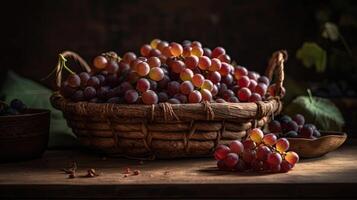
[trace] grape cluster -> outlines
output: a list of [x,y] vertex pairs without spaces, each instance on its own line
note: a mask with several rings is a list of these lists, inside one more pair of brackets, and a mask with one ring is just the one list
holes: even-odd
[[238,141],[234,141],[229,144],[229,146],[224,145],[220,145],[215,149],[214,156],[217,161],[217,165],[220,170],[237,171],[247,171],[270,172],[272,173],[287,172],[292,169],[299,160],[298,154],[292,151],[288,151],[289,147],[289,143],[287,139],[283,138],[277,139],[276,135],[272,133],[265,134],[260,129],[256,128],[249,131],[248,139],[242,142]]
[[198,103],[204,101],[221,103],[228,102],[252,102],[264,100],[268,94],[275,96],[275,84],[270,85],[270,80],[265,76],[260,76],[257,72],[249,71],[244,67],[232,64],[231,59],[224,48],[218,46],[212,50],[208,48],[204,48],[200,42],[186,40],[181,43],[163,41],[158,39],[153,39],[150,44],[144,44],[140,49],[140,57],[132,52],[125,53],[122,58],[118,57],[115,53],[111,52],[109,56],[105,54],[96,57],[93,62],[95,72],[90,74],[85,72],[78,74],[72,74],[67,77],[67,80],[62,83],[61,94],[75,102],[82,101],[87,101],[99,103],[105,102],[114,103],[127,103],[156,104],[160,102],[166,102],[174,104],[185,103]]
[[2,116],[15,115],[20,114],[26,111],[27,107],[21,100],[17,99],[13,99],[10,103],[10,105],[9,105],[4,102],[0,101],[0,116]]
[[268,128],[270,132],[282,135],[284,137],[298,138],[297,137],[303,138],[307,138],[312,139],[317,138],[321,136],[321,134],[318,130],[314,124],[306,123],[305,124],[305,119],[303,115],[299,114],[297,114],[291,118],[290,116],[286,115],[279,116],[278,115],[277,120],[273,120],[268,124]]

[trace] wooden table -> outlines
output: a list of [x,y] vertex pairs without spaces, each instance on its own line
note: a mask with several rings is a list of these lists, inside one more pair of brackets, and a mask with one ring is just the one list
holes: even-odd
[[[152,161],[146,161],[142,163],[138,161],[114,158],[105,158],[78,151],[47,151],[41,159],[23,162],[0,164],[0,199],[8,199],[12,197],[43,199],[56,198],[60,199],[65,198],[142,198],[146,199],[169,198],[233,198],[237,197],[244,198],[282,198],[295,199],[316,197],[323,198],[347,198],[356,199],[357,183],[357,146],[345,145],[336,151],[317,159],[302,160],[290,173],[276,174],[224,172],[217,171],[214,159],[187,159]],[[68,166],[74,160],[78,162],[78,175],[82,175],[90,168],[94,168],[101,175],[93,178],[86,178],[82,177],[71,179],[60,169]],[[124,173],[127,167],[132,170],[140,170],[141,174],[125,177]]]

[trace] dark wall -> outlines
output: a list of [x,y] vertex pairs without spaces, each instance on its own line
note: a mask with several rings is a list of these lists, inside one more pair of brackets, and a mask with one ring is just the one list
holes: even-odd
[[[121,54],[129,50],[137,51],[140,46],[154,38],[159,38],[171,41],[181,41],[185,39],[198,40],[210,47],[221,45],[226,48],[233,59],[258,71],[264,71],[266,61],[274,50],[284,48],[293,53],[309,35],[312,25],[311,7],[317,5],[308,1],[294,1],[272,0],[267,1],[251,0],[221,0],[193,1],[189,0],[171,1],[149,0],[151,1],[137,0],[115,1],[67,0],[55,1],[41,0],[39,1],[17,1],[3,7],[2,18],[5,29],[5,56],[1,65],[3,70],[5,66],[14,69],[25,76],[39,81],[49,73],[56,63],[58,53],[64,50],[72,50],[79,53],[90,62],[92,57],[104,51],[113,50]],[[49,79],[45,84],[50,85]]]

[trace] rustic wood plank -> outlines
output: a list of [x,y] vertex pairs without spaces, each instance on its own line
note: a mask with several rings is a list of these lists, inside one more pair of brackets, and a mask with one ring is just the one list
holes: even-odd
[[[100,156],[92,153],[75,151],[47,151],[43,158],[31,161],[0,164],[0,199],[7,199],[15,196],[25,198],[107,198],[187,198],[191,197],[198,198],[232,198],[236,197],[247,198],[282,198],[327,197],[331,198],[336,197],[355,197],[354,190],[357,185],[357,146],[345,146],[338,150],[317,159],[302,160],[291,172],[284,174],[240,173],[235,173],[216,171],[214,159],[190,159],[147,161],[141,164],[136,160],[130,160],[119,158],[108,158],[104,159]],[[68,179],[66,174],[62,173],[59,169],[67,167],[72,160],[78,161],[78,174],[84,174],[87,169],[95,168],[101,176],[93,178],[82,178]],[[127,167],[140,170],[141,174],[137,176],[129,176],[125,178],[123,173]]]

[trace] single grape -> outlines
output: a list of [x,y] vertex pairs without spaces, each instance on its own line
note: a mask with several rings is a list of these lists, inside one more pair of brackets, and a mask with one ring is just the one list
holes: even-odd
[[288,151],[285,155],[285,160],[287,161],[293,166],[299,161],[299,157],[297,153],[292,151]]
[[249,78],[254,80],[257,81],[260,76],[259,73],[252,71],[248,71],[248,76]]
[[256,159],[257,155],[256,156],[256,151],[254,150],[245,150],[243,153],[242,159],[243,159],[246,164],[250,165],[251,162]]
[[219,170],[221,170],[226,171],[230,169],[225,165],[225,161],[223,160],[218,160],[217,162],[217,166]]
[[283,135],[286,137],[295,138],[293,137],[298,137],[298,133],[295,131],[290,131],[285,134]]
[[144,92],[150,89],[150,83],[146,78],[142,78],[138,80],[136,84],[136,90],[138,90],[140,92]]
[[207,70],[211,65],[211,59],[205,56],[201,56],[200,58],[199,56],[199,60],[198,67],[202,70]]
[[284,133],[291,131],[298,131],[299,128],[297,123],[294,121],[289,121],[287,124],[285,131],[283,128],[283,132],[286,132]]
[[235,165],[235,170],[240,171],[238,172],[242,172],[248,170],[248,166],[247,165],[243,159],[239,159],[239,160],[236,166]]
[[109,87],[103,86],[99,88],[96,90],[97,97],[100,99],[105,99],[107,98],[108,90],[109,92]]
[[162,54],[168,58],[172,57],[173,56],[171,52],[171,46],[167,46],[163,48],[162,53]]
[[178,99],[174,98],[170,98],[167,102],[171,104],[180,104],[181,103]]
[[67,78],[67,80],[66,80],[69,86],[75,88],[79,87],[81,85],[81,81],[80,77],[76,74],[70,74]]
[[208,75],[208,79],[212,81],[213,84],[216,84],[220,82],[221,81],[221,77],[220,73],[219,73],[216,71],[212,72],[211,71]]
[[219,59],[215,58],[214,58],[212,59],[211,60],[211,64],[209,68],[207,69],[210,71],[219,71],[221,67],[222,63]]
[[237,79],[235,80],[239,80],[241,77],[245,76],[248,76],[248,71],[245,67],[239,66],[235,68],[234,73],[234,77]]
[[124,54],[123,57],[123,62],[124,60],[127,64],[131,64],[131,62],[135,60],[137,57],[135,53],[131,52],[128,52]]
[[235,103],[239,103],[239,99],[237,97],[233,96],[229,98],[228,101],[228,102]]
[[191,46],[191,44],[192,44],[190,40],[185,40],[181,42],[183,43],[182,44],[184,47]]
[[282,131],[281,125],[279,121],[277,120],[273,120],[268,124],[268,128],[270,132],[275,133],[281,133]]
[[269,163],[267,164],[269,164],[270,172],[273,173],[280,173],[281,171],[281,164],[277,165],[273,165]]
[[188,46],[185,46],[183,49],[183,51],[182,56],[186,58],[190,56],[191,56],[192,47]]
[[88,100],[94,98],[96,95],[96,89],[93,87],[89,86],[85,88],[83,92],[84,98]]
[[188,95],[189,94],[194,90],[194,88],[193,84],[189,81],[185,81],[181,83],[180,88],[181,93]]
[[192,47],[202,47],[202,44],[198,41],[193,41],[191,44]]
[[249,101],[251,94],[251,92],[248,88],[244,87],[239,90],[237,95],[239,99],[241,102],[245,102]]
[[214,90],[213,89],[213,85],[212,81],[211,81],[207,79],[205,79],[202,84],[201,87],[201,89],[206,89],[210,91]]
[[267,89],[267,85],[263,83],[258,83],[258,84],[255,88],[254,92],[260,94],[261,97],[264,97],[266,93]]
[[278,152],[282,153],[288,150],[289,148],[289,141],[285,138],[282,138],[278,139],[276,143],[276,147],[277,151],[280,151]]
[[226,157],[224,159],[225,164],[229,169],[233,169],[238,162],[239,160],[239,156],[237,154],[233,153],[228,153]]
[[68,98],[76,91],[76,88],[73,88],[69,86],[67,81],[64,81],[61,86],[60,91],[60,93],[63,97]]
[[160,57],[158,56],[162,55],[161,51],[157,49],[151,49],[150,53],[149,53],[148,57]]
[[159,43],[161,43],[161,40],[159,39],[154,39],[150,42],[150,46],[153,48],[157,48]]
[[312,138],[313,134],[313,129],[311,127],[306,124],[301,128],[299,135],[300,137],[307,138]]
[[188,99],[189,103],[198,103],[202,101],[202,96],[200,92],[196,90],[195,90],[191,92],[190,93]]
[[244,87],[248,87],[250,83],[250,78],[249,80],[248,76],[243,76],[239,79],[238,79],[237,83],[239,86],[239,87],[243,88]]
[[101,86],[104,86],[106,83],[106,77],[105,76],[101,74],[97,74],[96,77],[97,77],[99,81]]
[[251,150],[255,148],[256,147],[256,143],[254,141],[250,140],[246,140],[242,142],[243,145],[245,150],[248,151],[246,150]]
[[255,80],[251,79],[250,78],[250,82],[248,87],[251,91],[255,91],[256,85],[257,87],[257,82]]
[[106,68],[105,68],[108,73],[113,74],[117,73],[118,69],[119,71],[119,66],[117,62],[113,60],[110,60],[107,65]]
[[313,129],[311,130],[317,130],[316,126],[313,124],[312,124],[306,123],[308,124],[304,124],[307,126],[311,128]]
[[145,62],[141,62],[137,64],[135,68],[136,68],[136,71],[139,76],[145,76],[149,74],[150,70],[150,66]]
[[221,78],[221,83],[223,83],[229,86],[232,86],[233,82],[234,84],[233,80],[233,76],[231,74],[227,74],[229,75],[223,76]]
[[163,79],[164,77],[164,73],[162,69],[158,67],[154,67],[150,69],[149,75],[150,79],[154,80],[155,81],[159,81]]
[[262,97],[257,93],[253,92],[255,93],[252,93],[249,99],[249,102],[253,102],[262,101]]
[[170,44],[171,48],[171,53],[172,55],[178,57],[176,56],[180,56],[183,52],[183,48],[179,43],[173,42]]
[[221,64],[221,68],[219,69],[219,73],[223,76],[227,76],[230,72],[231,71],[231,67],[228,63],[222,62]]
[[104,56],[98,56],[94,58],[93,63],[94,67],[101,70],[102,69],[106,68],[108,61]]
[[187,103],[188,101],[188,100],[187,96],[181,93],[178,93],[176,94],[172,97],[180,101],[180,103]]
[[139,97],[138,93],[134,90],[130,89],[131,90],[127,90],[125,93],[125,96],[124,97],[126,102],[131,104],[136,102],[137,101]]
[[218,145],[215,150],[214,152],[214,156],[216,160],[222,160],[226,158],[226,157],[230,152],[230,148],[225,145]]
[[217,85],[214,85],[212,91],[211,92],[212,96],[216,96],[218,93],[218,89]]
[[148,90],[142,93],[142,99],[143,103],[149,105],[153,104],[157,104],[158,102],[158,98],[157,94],[153,91],[152,90]]
[[270,153],[267,157],[267,161],[270,165],[271,166],[275,166],[279,165],[279,167],[282,161],[282,158],[280,154],[275,152],[274,153]]
[[181,60],[174,60],[171,65],[171,70],[176,73],[179,74],[185,67],[184,61],[183,63]]
[[266,146],[259,146],[257,150],[257,159],[261,161],[266,161],[268,156],[271,152],[270,148]]
[[176,81],[172,81],[168,83],[167,88],[168,94],[172,96],[179,92],[180,88],[180,83]]
[[161,62],[159,58],[157,57],[150,57],[147,61],[147,62],[151,68],[158,67],[162,66],[161,65]]
[[203,48],[204,53],[203,54],[203,55],[208,57],[211,58],[212,51],[210,50],[212,49],[207,48]]
[[167,102],[169,98],[167,93],[165,92],[159,92],[158,94],[158,98],[159,102]]
[[277,136],[275,134],[271,133],[264,135],[263,139],[263,143],[266,145],[271,146],[275,145],[277,141]]
[[223,100],[224,98],[227,102],[229,98],[230,100],[230,98],[235,96],[233,91],[229,89],[225,90],[222,94]]
[[217,58],[221,55],[225,54],[226,52],[224,48],[222,47],[217,47],[212,50],[212,55],[211,53],[212,58]]
[[280,172],[285,173],[291,170],[293,166],[287,161],[285,160],[284,159],[280,165]]
[[264,134],[262,130],[258,128],[253,128],[255,129],[250,130],[248,134],[251,140],[258,144],[260,144],[264,136]]
[[158,85],[159,84],[155,81],[150,79],[148,79],[150,83],[150,89],[154,91],[157,91]]
[[131,90],[129,89],[133,89],[133,86],[127,81],[123,82],[122,82],[119,87],[120,89],[120,95],[124,95],[126,91]]
[[188,68],[183,69],[180,73],[180,77],[182,81],[191,81],[193,76],[194,75],[192,70]]
[[225,103],[227,102],[223,99],[221,98],[217,98],[219,99],[216,99],[216,103]]
[[196,56],[192,55],[187,57],[186,58],[184,62],[187,67],[191,69],[195,69],[198,65],[199,61],[199,58]]
[[257,159],[253,160],[252,159],[251,166],[251,167],[253,170],[258,172],[259,171],[263,171],[264,169],[264,162]]
[[259,83],[264,83],[265,85],[269,85],[270,84],[270,80],[265,76],[260,76],[257,81]]
[[82,90],[78,90],[74,92],[71,97],[72,101],[76,102],[83,101],[84,99],[84,95]]
[[[278,96],[278,94],[276,94],[276,90],[277,86],[274,82],[274,84],[270,85],[268,89],[268,94],[271,96]],[[280,93],[281,97],[284,97],[286,93],[286,89],[283,87],[282,86]]]
[[313,137],[318,137],[316,138],[321,137],[321,133],[317,130],[315,130],[317,129],[313,130]]
[[228,63],[231,63],[231,59],[229,55],[225,54],[224,54],[222,55],[221,55],[217,57],[220,61]]
[[292,119],[298,124],[296,125],[304,125],[305,124],[305,120],[304,116],[300,114],[296,114]]
[[158,43],[156,48],[162,52],[163,52],[163,50],[164,48],[169,46],[169,43],[165,41],[160,41],[162,42]]
[[200,91],[202,96],[202,100],[205,101],[211,102],[212,100],[212,95],[210,91],[206,89],[203,89]]
[[197,46],[192,46],[192,48],[191,55],[195,55],[195,56],[199,57],[203,56],[204,51],[203,50],[201,47]]
[[92,76],[87,82],[87,86],[91,86],[95,88],[98,88],[100,85],[100,81],[96,76]]
[[152,49],[152,47],[150,45],[146,44],[144,44],[140,49],[140,53],[141,55],[146,57],[149,56],[150,52]]
[[243,145],[240,141],[236,140],[232,142],[231,142],[229,146],[230,149],[232,153],[240,154],[243,153],[244,149],[244,147]]
[[158,87],[161,89],[167,88],[167,86],[170,81],[170,79],[168,75],[164,75],[163,79],[159,81],[158,82]]
[[82,88],[83,86],[84,88],[87,84],[88,79],[89,80],[91,76],[90,77],[89,73],[85,72],[81,72],[79,75]]

